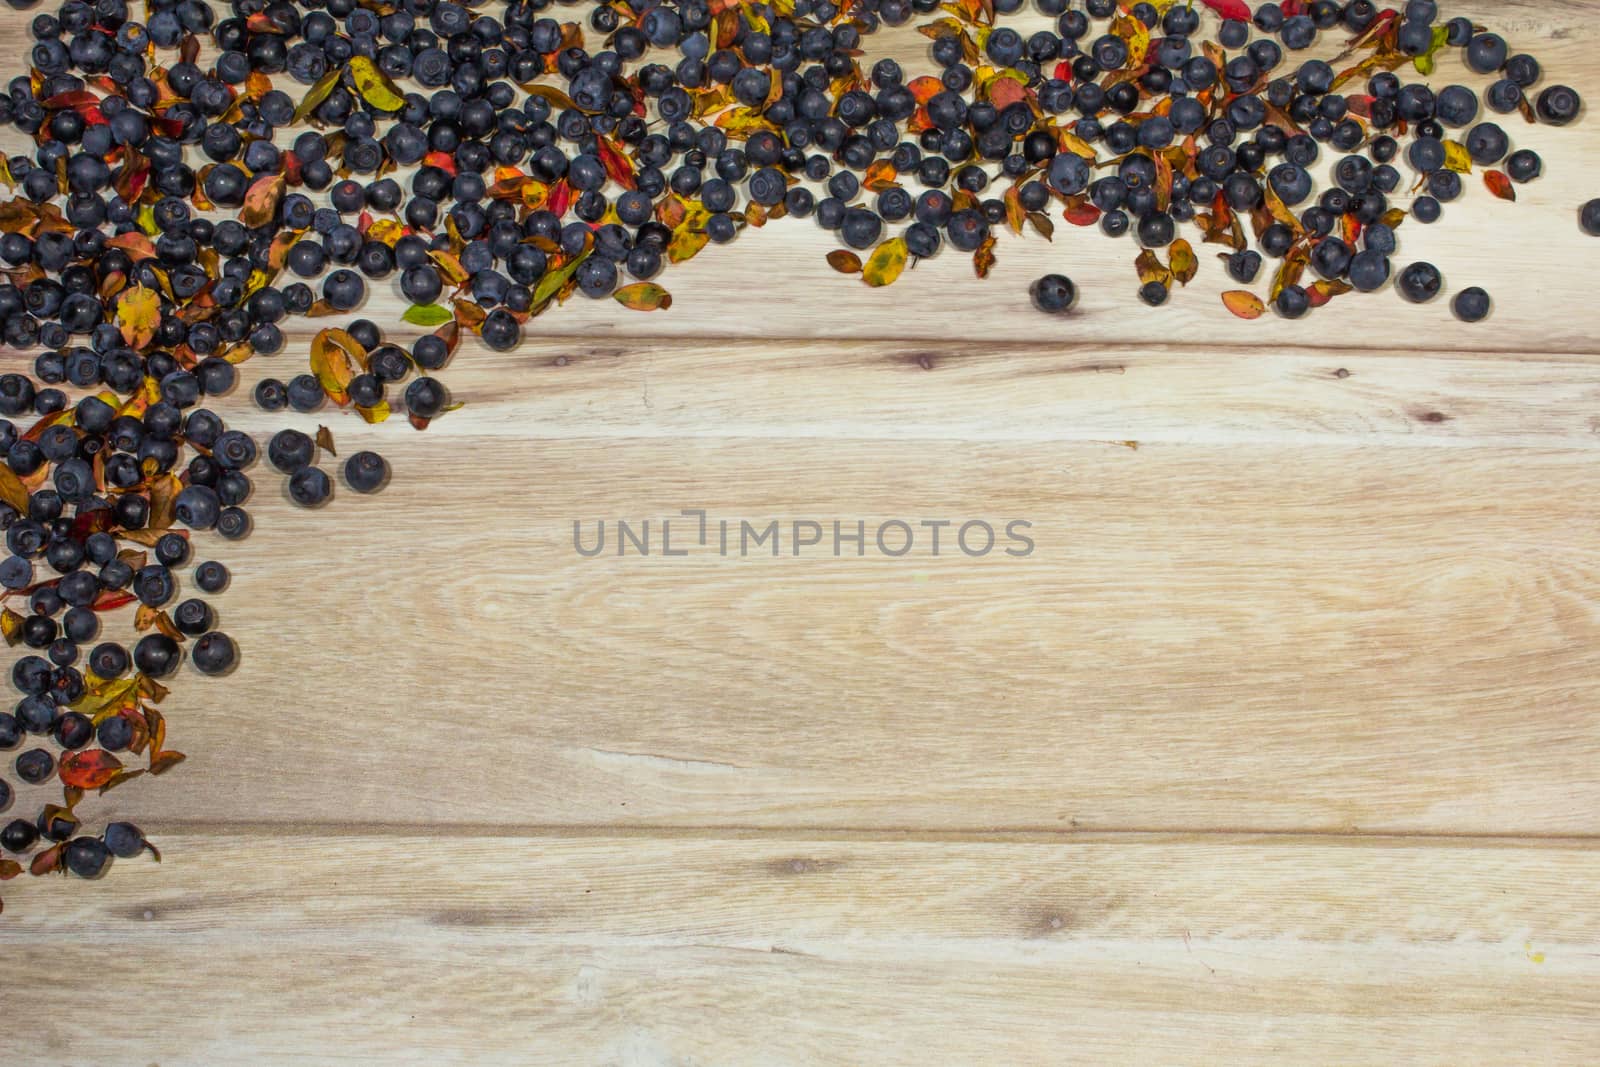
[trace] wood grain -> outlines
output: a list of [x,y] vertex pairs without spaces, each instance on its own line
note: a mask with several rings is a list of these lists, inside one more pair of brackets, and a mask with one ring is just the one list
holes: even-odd
[[[266,415],[247,401],[256,379],[301,373],[315,322],[290,322],[285,352],[250,361],[220,411],[262,441],[280,426],[331,427],[341,454],[378,447],[397,472],[386,491],[305,513],[260,469],[247,542],[198,544],[235,571],[216,607],[244,657],[227,679],[183,673],[166,705],[182,767],[83,804],[88,818],[135,818],[165,849],[165,862],[121,861],[103,882],[8,881],[0,948],[20,989],[92,975],[93,1016],[38,1010],[7,1062],[570,1064],[1589,1062],[1600,1035],[1600,912],[1595,906],[1600,691],[1600,361],[1591,305],[1600,245],[1575,226],[1597,146],[1594,123],[1532,128],[1509,118],[1512,141],[1542,153],[1547,175],[1502,205],[1474,178],[1438,226],[1402,225],[1398,259],[1439,263],[1446,296],[1419,308],[1391,294],[1343,298],[1301,322],[1233,320],[1218,305],[1222,271],[1203,246],[1201,278],[1157,312],[1133,306],[1132,245],[1061,225],[1053,242],[1002,235],[990,280],[948,251],[877,292],[826,268],[832,238],[810,223],[776,223],[665,274],[673,309],[644,316],[580,298],[536,321],[516,353],[467,344],[441,376],[463,406],[421,433],[340,413]],[[670,519],[681,546],[690,507],[736,522],[1027,519],[1037,547],[1027,558],[802,554],[585,559],[572,550],[572,521]],[[1447,3],[1539,56],[1547,75],[1593,97],[1600,26],[1592,0]],[[1026,283],[1048,269],[1071,274],[1084,296],[1074,315],[1050,319],[1027,308]],[[928,43],[908,28],[868,39],[869,52],[922,67]],[[1489,323],[1456,324],[1445,301],[1471,283],[1496,297]],[[361,312],[405,340],[397,292],[381,282]],[[1431,83],[1484,84],[1450,54]],[[20,33],[33,12],[4,11],[0,26]]]
[[[140,1020],[140,1053],[160,1064],[330,1062],[460,1062],[641,1064],[875,1062],[1359,1062],[1480,1063],[1580,1059],[1600,1036],[1600,930],[1589,890],[1600,871],[1593,848],[1385,840],[1340,843],[1316,839],[1157,835],[1055,843],[805,837],[355,837],[318,834],[273,841],[254,834],[173,838],[168,862],[119,865],[116,888],[73,884],[48,911],[16,916],[7,951],[25,971],[94,972],[96,1011]],[[40,1059],[118,1060],[129,1035],[45,1014],[29,1038]]]

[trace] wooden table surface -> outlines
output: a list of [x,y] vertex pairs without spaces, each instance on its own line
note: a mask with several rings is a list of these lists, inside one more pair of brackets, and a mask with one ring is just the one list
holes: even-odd
[[[1299,322],[1234,320],[1216,299],[1225,278],[1205,245],[1201,277],[1158,312],[1136,304],[1132,244],[1060,225],[1054,243],[1002,236],[988,281],[953,253],[919,264],[890,290],[871,290],[823,263],[832,243],[811,223],[776,222],[663,275],[673,308],[645,315],[581,298],[539,319],[514,354],[466,345],[442,377],[465,406],[421,433],[339,412],[269,417],[247,401],[256,378],[302,372],[313,322],[297,320],[286,352],[244,364],[242,389],[218,408],[246,430],[330,426],[341,451],[380,447],[396,469],[388,491],[305,513],[286,504],[277,475],[258,471],[254,535],[240,546],[198,541],[235,571],[217,609],[244,654],[234,676],[207,680],[186,667],[165,706],[183,767],[84,804],[86,814],[136,819],[164,849],[164,862],[122,861],[99,883],[24,878],[7,884],[0,937],[9,1003],[29,1006],[5,1039],[7,1061],[46,1064],[390,1063],[697,1064],[1152,1062],[1592,1063],[1600,1035],[1600,342],[1595,335],[1600,243],[1578,232],[1575,207],[1595,194],[1600,124],[1531,128],[1512,117],[1513,142],[1544,154],[1547,175],[1501,204],[1475,178],[1438,226],[1402,225],[1400,260],[1433,259],[1452,291],[1481,283],[1497,300],[1488,323],[1456,324],[1446,307],[1351,295]],[[1031,521],[1032,554],[867,556],[783,555],[583,558],[572,549],[573,521],[669,519],[688,508],[734,522]],[[1558,80],[1600,97],[1600,2],[1479,0],[1440,5],[1502,31]],[[1075,277],[1083,300],[1065,319],[1030,311],[1026,283],[1048,269]],[[917,63],[927,42],[907,29],[868,44]],[[401,303],[385,284],[363,313],[397,327]],[[1431,83],[1483,84],[1449,54]]]

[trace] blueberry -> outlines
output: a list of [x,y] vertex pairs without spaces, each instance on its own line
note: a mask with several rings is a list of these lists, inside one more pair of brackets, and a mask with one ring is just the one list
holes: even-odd
[[332,492],[331,482],[326,473],[319,468],[308,466],[296,472],[289,480],[288,489],[291,500],[302,507],[317,507],[326,501]]
[[118,858],[126,859],[135,857],[142,853],[146,847],[146,840],[141,830],[134,824],[127,822],[112,822],[107,825],[102,835],[102,840],[110,854]]
[[143,636],[135,647],[133,658],[135,664],[141,672],[154,677],[164,677],[177,669],[182,657],[182,652],[176,641],[164,634],[154,633]]
[[197,669],[206,674],[213,675],[224,673],[232,666],[236,659],[237,653],[235,645],[229,636],[219,631],[212,631],[202,635],[195,641],[191,656],[192,661]]
[[316,444],[309,435],[294,429],[284,429],[275,434],[269,442],[267,453],[269,463],[284,474],[291,475],[312,463],[316,452]]
[[1566,125],[1576,118],[1582,106],[1581,99],[1572,88],[1562,85],[1553,85],[1542,91],[1536,101],[1536,111],[1539,118],[1546,123],[1553,125]]
[[1593,236],[1600,236],[1600,197],[1586,202],[1580,209],[1579,215],[1580,227],[1584,233]]
[[347,484],[358,492],[369,493],[380,489],[388,480],[389,470],[387,462],[377,453],[369,451],[361,451],[351,455],[345,462],[344,471]]
[[1390,265],[1386,254],[1380,250],[1369,248],[1353,256],[1348,271],[1349,280],[1354,288],[1363,292],[1375,291],[1387,283],[1390,273]]
[[51,777],[55,769],[55,758],[44,748],[35,748],[24,752],[15,759],[15,769],[18,776],[27,783],[37,785],[44,783]]
[[415,417],[429,420],[439,415],[448,403],[448,395],[442,383],[433,378],[422,376],[414,380],[407,388],[404,395],[407,410]]
[[1525,183],[1534,180],[1542,174],[1542,159],[1537,153],[1527,149],[1521,149],[1511,154],[1506,161],[1506,169],[1509,176],[1514,182]]
[[222,563],[215,561],[206,561],[197,566],[194,573],[194,579],[198,588],[204,592],[213,594],[221,592],[227,586],[229,579],[229,573],[227,569]]
[[1076,291],[1074,283],[1065,276],[1058,274],[1047,274],[1037,279],[1030,288],[1030,296],[1035,307],[1047,313],[1061,313],[1069,309],[1075,301]]
[[70,873],[81,878],[90,879],[98,877],[103,871],[110,860],[110,852],[100,839],[88,837],[79,837],[73,839],[66,844],[62,854],[63,864]]
[[1455,316],[1465,322],[1478,322],[1488,316],[1491,306],[1491,300],[1486,291],[1479,287],[1470,287],[1460,291],[1451,302]]
[[38,840],[39,833],[35,824],[28,820],[19,818],[7,823],[0,831],[0,847],[10,852],[18,854],[30,851]]
[[1397,279],[1397,287],[1406,299],[1415,303],[1427,302],[1437,295],[1442,285],[1442,278],[1437,268],[1427,261],[1418,261],[1404,268]]
[[1156,307],[1165,303],[1169,294],[1168,287],[1159,281],[1151,281],[1141,286],[1139,293],[1140,299],[1149,306]]

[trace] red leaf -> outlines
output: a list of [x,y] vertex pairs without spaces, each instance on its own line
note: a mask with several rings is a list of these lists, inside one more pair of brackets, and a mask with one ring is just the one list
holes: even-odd
[[134,601],[135,597],[131,592],[106,590],[101,592],[92,605],[92,610],[97,612],[113,610]]
[[1234,19],[1248,22],[1251,18],[1251,12],[1244,0],[1201,0],[1205,5],[1226,19]]
[[1053,75],[1055,79],[1063,81],[1072,81],[1072,69],[1069,62],[1063,60],[1058,63],[1053,71]]
[[571,186],[563,179],[550,188],[546,207],[559,218],[563,218],[571,201]]
[[606,135],[597,136],[597,148],[600,160],[607,175],[624,188],[633,189],[636,185],[633,166],[622,153],[617,145]]
[[1485,173],[1484,180],[1487,187],[1498,198],[1510,201],[1516,201],[1516,193],[1507,174],[1499,170],[1490,170]]
[[30,875],[39,876],[61,869],[61,855],[66,844],[62,843],[44,851],[39,852],[34,856],[30,866]]
[[434,151],[427,154],[422,161],[422,165],[435,167],[444,170],[453,176],[457,175],[458,169],[452,154],[441,151]]
[[1076,226],[1091,226],[1098,222],[1101,212],[1099,208],[1089,202],[1082,202],[1068,207],[1064,213],[1065,220]]
[[111,753],[98,749],[76,751],[62,757],[58,772],[63,784],[81,789],[97,789],[109,782],[123,766]]

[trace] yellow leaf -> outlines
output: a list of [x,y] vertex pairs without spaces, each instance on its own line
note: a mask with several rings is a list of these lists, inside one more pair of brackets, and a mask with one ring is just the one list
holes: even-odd
[[674,263],[686,261],[698,253],[709,242],[709,235],[705,232],[687,228],[683,228],[674,233],[667,246],[669,260]]
[[660,286],[649,282],[637,282],[617,289],[613,294],[614,298],[625,307],[633,310],[646,311],[658,309],[666,310],[671,306],[672,298],[668,292]]
[[879,244],[864,266],[862,274],[863,280],[868,286],[879,287],[891,284],[900,276],[907,262],[907,241],[902,237],[897,237]]
[[143,349],[149,346],[160,323],[160,294],[155,290],[138,285],[124,291],[118,301],[116,318],[122,337],[132,348]]
[[310,367],[329,399],[341,407],[349,403],[347,388],[355,373],[351,356],[365,355],[359,343],[344,330],[329,328],[319,332],[313,340],[310,355]]
[[6,464],[0,464],[0,499],[11,506],[19,515],[26,516],[29,510],[29,493],[16,473]]
[[1195,277],[1198,267],[1197,257],[1187,239],[1179,238],[1169,248],[1169,261],[1171,273],[1184,286]]
[[1445,150],[1445,163],[1446,169],[1460,173],[1470,173],[1472,169],[1472,162],[1470,154],[1464,145],[1455,141],[1447,140],[1443,142]]
[[351,57],[349,69],[358,91],[367,102],[383,111],[400,111],[405,105],[404,98],[390,78],[369,57],[358,55]]

